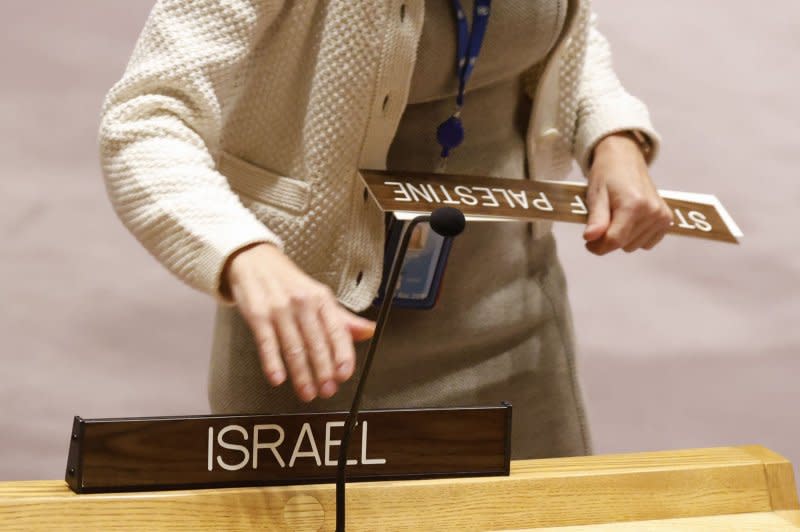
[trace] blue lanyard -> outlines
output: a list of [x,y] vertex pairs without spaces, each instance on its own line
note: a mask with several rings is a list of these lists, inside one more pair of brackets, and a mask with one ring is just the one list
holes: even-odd
[[443,167],[450,151],[462,143],[464,138],[464,129],[460,117],[460,113],[463,106],[466,85],[473,71],[488,25],[490,14],[491,0],[475,0],[473,15],[472,28],[470,29],[463,9],[460,0],[452,0],[458,28],[457,55],[457,62],[456,67],[459,84],[458,93],[456,99],[456,109],[453,115],[440,124],[437,129],[437,140],[442,147],[441,155]]

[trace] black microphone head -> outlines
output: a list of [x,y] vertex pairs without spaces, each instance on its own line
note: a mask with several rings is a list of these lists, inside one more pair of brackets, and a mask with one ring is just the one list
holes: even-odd
[[452,207],[442,207],[432,211],[430,219],[430,226],[436,233],[444,237],[454,237],[458,235],[464,230],[466,223],[465,217],[461,211]]

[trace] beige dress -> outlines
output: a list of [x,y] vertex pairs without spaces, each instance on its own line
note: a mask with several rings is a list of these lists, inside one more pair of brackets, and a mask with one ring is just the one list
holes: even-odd
[[[558,261],[552,235],[534,239],[528,225],[521,223],[471,223],[454,243],[439,302],[433,310],[393,309],[365,393],[364,407],[398,407],[494,405],[506,400],[513,404],[512,454],[514,458],[580,455],[591,451],[575,374],[573,336],[563,272]],[[465,142],[450,155],[447,172],[526,179],[525,134],[531,103],[521,89],[520,73],[546,58],[564,24],[567,2],[556,0],[507,0],[495,2],[481,53],[467,90],[462,117],[466,131]],[[435,140],[435,127],[452,113],[457,85],[455,75],[455,24],[449,0],[427,0],[424,26],[408,104],[387,158],[388,170],[429,171],[437,167],[439,150]],[[229,360],[212,359],[210,397],[214,413],[347,410],[352,395],[354,378],[332,400],[316,400],[309,405],[299,402],[288,384],[272,390],[263,377],[247,324],[237,318],[229,334],[217,334],[217,341],[234,345],[215,345],[214,353],[231,353]],[[461,2],[471,19],[473,1]],[[359,348],[360,361],[366,346]],[[375,308],[364,314],[375,316]]]

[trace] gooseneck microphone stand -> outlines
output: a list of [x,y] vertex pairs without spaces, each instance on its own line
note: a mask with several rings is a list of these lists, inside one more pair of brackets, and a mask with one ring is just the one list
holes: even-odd
[[401,244],[393,260],[376,322],[375,332],[371,339],[349,413],[345,423],[337,464],[336,501],[336,532],[345,532],[345,497],[346,469],[349,445],[353,429],[358,422],[357,418],[360,407],[362,395],[379,340],[387,320],[411,237],[416,226],[424,222],[429,222],[432,230],[444,237],[454,237],[461,233],[465,226],[465,218],[462,212],[452,207],[442,207],[434,211],[429,215],[418,216],[406,224]]

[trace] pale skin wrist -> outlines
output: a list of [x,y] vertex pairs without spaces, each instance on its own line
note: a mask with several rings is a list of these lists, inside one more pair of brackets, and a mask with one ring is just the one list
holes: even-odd
[[635,159],[639,159],[646,164],[646,156],[645,151],[641,145],[636,139],[630,131],[624,131],[607,135],[597,142],[594,148],[590,159],[593,163],[598,156],[603,157],[609,156],[616,157],[631,157]]
[[231,285],[241,274],[241,261],[238,261],[239,267],[236,267],[237,259],[245,252],[250,250],[258,246],[270,247],[276,249],[274,245],[266,242],[256,242],[251,244],[243,246],[235,251],[227,258],[220,277],[220,293],[227,299],[232,299],[231,289]]

